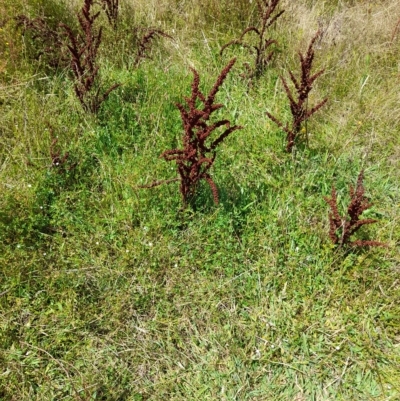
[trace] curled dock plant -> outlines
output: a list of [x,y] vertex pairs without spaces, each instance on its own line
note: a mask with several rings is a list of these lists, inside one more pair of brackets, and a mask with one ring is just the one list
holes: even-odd
[[68,151],[62,155],[61,150],[57,148],[58,138],[54,136],[51,130],[51,143],[49,148],[49,152],[51,161],[50,167],[56,170],[59,174],[65,173],[72,170],[77,166],[77,162],[70,162],[70,155]]
[[75,79],[74,89],[76,95],[85,111],[92,113],[97,113],[102,102],[106,100],[109,94],[121,84],[115,84],[103,92],[99,80],[99,67],[97,61],[99,48],[102,38],[102,26],[97,30],[95,27],[95,21],[99,16],[100,12],[92,13],[92,7],[94,4],[94,0],[85,0],[81,11],[78,15],[78,19],[81,31],[78,35],[75,35],[72,29],[67,24],[61,24],[69,40],[68,48],[70,55],[70,67]]
[[[239,45],[250,50],[255,54],[254,67],[252,68],[247,65],[248,69],[248,78],[258,77],[262,75],[271,59],[273,55],[273,51],[269,51],[270,46],[278,41],[267,37],[268,28],[284,13],[284,9],[275,13],[275,12],[280,0],[273,0],[269,1],[265,0],[257,0],[258,15],[259,19],[258,26],[251,26],[246,28],[242,33],[239,38],[231,41],[226,44],[221,48],[220,53],[222,55],[225,49],[233,45]],[[257,37],[257,42],[254,46],[244,41],[246,34],[255,33]]]
[[34,59],[42,59],[49,67],[54,68],[63,67],[67,65],[68,58],[64,51],[65,47],[65,41],[63,37],[62,32],[58,26],[54,28],[48,23],[48,19],[44,17],[31,18],[25,15],[19,15],[15,17],[16,26],[21,29],[24,35],[28,34],[33,43],[33,47],[34,51],[32,55]]
[[100,3],[107,17],[109,23],[113,28],[114,30],[117,29],[119,13],[119,0],[101,0]]
[[361,219],[361,214],[372,206],[364,195],[365,191],[363,184],[364,172],[362,169],[358,177],[356,187],[350,186],[350,195],[351,199],[347,211],[347,216],[341,216],[338,209],[337,194],[335,187],[332,187],[331,196],[330,198],[324,196],[324,199],[330,207],[329,218],[330,227],[329,236],[333,244],[340,247],[345,245],[356,246],[387,246],[379,241],[361,240],[356,240],[352,241],[351,238],[362,226],[370,224],[377,223],[377,219]]
[[[296,78],[293,72],[289,71],[290,78],[295,88],[296,94],[293,93],[289,87],[288,83],[284,77],[280,77],[290,104],[290,108],[292,116],[292,123],[284,125],[282,122],[267,111],[266,115],[287,133],[286,139],[287,143],[286,147],[286,151],[290,153],[298,137],[301,132],[303,123],[323,106],[324,106],[328,99],[326,98],[312,108],[308,110],[308,98],[313,86],[314,82],[325,70],[321,70],[314,74],[311,73],[314,56],[314,51],[313,47],[316,41],[321,36],[321,31],[318,31],[311,41],[306,54],[299,53],[301,68],[300,79]],[[304,130],[307,138],[307,130],[306,126]]]
[[[199,87],[200,79],[198,72],[193,68],[191,68],[194,77],[192,85],[191,96],[184,98],[186,105],[180,104],[176,105],[180,112],[183,125],[183,149],[173,149],[165,151],[159,156],[167,161],[175,161],[177,166],[177,170],[179,177],[171,179],[158,181],[142,187],[151,188],[163,184],[180,181],[180,191],[183,201],[184,207],[193,199],[200,181],[205,180],[210,186],[213,196],[214,201],[217,205],[219,200],[217,187],[209,172],[216,158],[216,147],[229,135],[242,127],[236,125],[232,126],[229,120],[225,119],[214,122],[210,122],[210,118],[213,113],[224,106],[221,104],[215,104],[215,97],[220,88],[236,61],[234,57],[221,72],[212,88],[207,96],[201,92]],[[213,140],[210,139],[211,134],[220,127],[224,127],[224,130]],[[200,102],[202,105],[198,107]]]
[[[173,39],[170,35],[159,29],[153,28],[146,28],[145,32],[137,42],[137,51],[135,60],[134,65],[137,67],[143,59],[150,58],[149,54],[153,41],[158,37],[162,37],[166,38]],[[139,34],[139,28],[136,33]]]

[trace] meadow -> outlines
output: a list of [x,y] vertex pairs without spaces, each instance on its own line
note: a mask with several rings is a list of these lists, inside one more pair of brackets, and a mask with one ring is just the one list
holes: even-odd
[[[249,0],[102,0],[92,6],[95,57],[95,62],[80,77],[72,43],[87,26],[76,17],[90,0],[3,0],[0,5],[0,401],[83,401],[206,400],[337,401],[400,401],[400,8],[397,0],[279,0],[275,12],[284,11],[267,29],[265,39],[271,39],[264,64],[254,67],[258,33],[250,30],[242,39],[245,45],[222,46],[238,39],[246,28],[259,25],[258,5],[272,2]],[[226,121],[209,133],[214,141],[227,129],[237,126],[198,162],[198,180],[184,194],[178,160],[182,153],[164,153],[186,147],[182,114],[194,89],[194,70],[199,74],[199,90],[207,96],[230,61],[237,58],[219,87],[214,102],[223,106],[210,112],[210,122]],[[296,139],[289,145],[285,127],[290,131],[293,112],[283,80],[295,94],[289,71],[297,78],[302,71],[298,52],[305,55],[314,37],[312,73],[323,71],[313,82],[304,105],[309,110],[327,100],[315,113],[293,125]],[[362,225],[344,242],[340,226],[332,232],[332,187],[336,190],[338,211],[344,223],[361,170],[366,193],[358,196],[367,205],[358,218],[377,222]],[[91,73],[95,83],[85,80]]]

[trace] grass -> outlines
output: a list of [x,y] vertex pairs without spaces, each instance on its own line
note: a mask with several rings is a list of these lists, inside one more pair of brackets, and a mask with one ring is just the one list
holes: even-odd
[[[122,41],[115,43],[105,15],[101,16],[105,28],[100,74],[105,85],[120,81],[122,85],[104,102],[97,117],[83,114],[65,70],[51,73],[38,61],[29,59],[23,40],[13,33],[12,21],[0,30],[0,51],[7,62],[0,65],[0,400],[243,400],[371,400],[394,401],[400,398],[399,200],[399,81],[400,39],[388,45],[397,22],[396,2],[288,2],[282,5],[287,10],[274,29],[281,49],[261,80],[251,89],[239,76],[248,53],[237,48],[220,59],[218,49],[250,23],[254,11],[238,0],[235,8],[224,12],[225,3],[205,1],[202,9],[167,1],[136,3],[134,21],[163,29],[174,36],[174,41],[159,41],[152,50],[152,58],[133,70],[135,50]],[[189,93],[192,76],[188,67],[193,65],[201,75],[202,90],[206,90],[233,54],[239,58],[215,100],[225,105],[220,115],[245,128],[229,136],[221,146],[211,173],[220,191],[220,206],[215,206],[207,184],[201,187],[195,208],[182,211],[178,183],[147,190],[138,188],[156,177],[170,177],[175,167],[157,158],[166,149],[180,147],[181,119],[175,105]],[[297,50],[303,50],[318,27],[318,19],[328,27],[315,55],[315,70],[326,69],[314,87],[310,103],[329,96],[329,103],[308,122],[310,148],[297,147],[291,155],[285,153],[285,134],[266,117],[266,110],[289,122],[291,113],[278,75],[297,68]],[[380,222],[360,230],[360,239],[375,239],[389,244],[389,248],[333,249],[329,237],[328,208],[322,196],[329,196],[332,184],[337,188],[339,209],[343,213],[349,200],[348,189],[364,167],[366,195],[374,204],[365,216]],[[78,167],[63,175],[51,168],[49,124],[53,127],[62,155],[67,151]],[[35,3],[20,4],[8,2],[1,6],[13,15],[35,9]],[[117,33],[122,38],[127,22],[123,19]]]

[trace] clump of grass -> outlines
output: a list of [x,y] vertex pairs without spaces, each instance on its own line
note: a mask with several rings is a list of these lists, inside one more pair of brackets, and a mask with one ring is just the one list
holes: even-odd
[[[176,161],[179,177],[167,180],[157,181],[145,187],[150,188],[163,184],[180,181],[180,192],[182,196],[184,207],[194,196],[200,180],[205,180],[210,186],[215,204],[219,202],[218,190],[209,172],[216,158],[216,148],[228,135],[242,127],[236,125],[232,126],[229,120],[225,119],[212,123],[209,122],[211,114],[223,107],[223,105],[214,103],[216,95],[232,67],[235,63],[237,59],[233,58],[221,72],[211,90],[206,97],[199,89],[200,78],[198,72],[193,68],[191,68],[194,76],[192,87],[192,92],[190,97],[185,97],[186,107],[181,104],[177,104],[182,119],[184,131],[183,138],[183,149],[174,149],[163,152],[160,156],[167,161]],[[206,143],[212,133],[219,127],[225,127],[225,130],[215,139],[210,143]],[[200,109],[197,105],[199,100],[203,105]]]
[[338,211],[337,196],[336,190],[334,186],[332,187],[331,198],[323,197],[330,207],[329,219],[330,227],[329,236],[334,245],[341,247],[345,245],[356,246],[384,246],[386,245],[378,241],[360,240],[351,241],[351,237],[364,225],[372,224],[378,221],[375,219],[360,219],[361,214],[372,206],[364,195],[365,191],[363,184],[364,172],[362,169],[358,177],[356,187],[350,186],[350,194],[351,200],[347,210],[348,216],[341,216]]
[[[239,38],[231,41],[226,44],[221,48],[220,52],[221,56],[226,48],[233,45],[239,45],[252,51],[255,51],[254,67],[252,68],[247,65],[248,69],[248,77],[251,78],[261,76],[265,70],[273,55],[273,51],[268,52],[269,47],[273,44],[278,42],[276,40],[266,37],[269,28],[284,12],[284,10],[278,12],[274,15],[275,10],[281,0],[264,1],[258,0],[257,2],[259,21],[259,25],[247,27],[242,33]],[[257,35],[258,43],[253,46],[244,41],[245,36],[252,32]]]
[[[290,153],[301,131],[303,122],[305,122],[326,103],[328,99],[326,98],[309,110],[308,107],[308,98],[314,82],[319,76],[323,74],[323,69],[312,75],[311,73],[314,56],[314,51],[313,47],[316,41],[321,36],[321,31],[318,31],[312,39],[305,55],[299,52],[301,68],[301,74],[300,79],[296,78],[292,71],[289,71],[290,78],[295,87],[297,96],[292,93],[285,78],[281,76],[281,80],[290,103],[290,108],[292,116],[292,123],[284,125],[282,122],[267,111],[266,115],[287,133],[286,139],[287,143],[286,147],[286,151]],[[304,130],[307,138],[307,130],[306,126]]]
[[100,106],[107,98],[110,93],[121,85],[116,83],[102,93],[98,75],[99,71],[99,67],[97,63],[98,51],[102,38],[102,26],[97,31],[94,26],[95,21],[99,16],[100,12],[92,13],[93,0],[85,0],[84,4],[78,17],[81,32],[76,36],[71,28],[65,24],[61,24],[70,42],[68,47],[70,54],[70,67],[76,81],[74,87],[76,95],[85,111],[95,114],[99,111]]

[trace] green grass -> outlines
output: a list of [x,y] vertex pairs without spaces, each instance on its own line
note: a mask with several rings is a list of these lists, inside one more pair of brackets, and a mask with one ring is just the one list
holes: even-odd
[[[121,38],[132,20],[159,26],[175,36],[175,41],[159,40],[152,50],[152,60],[144,60],[138,69],[133,69],[134,50],[123,40],[114,41],[112,30],[106,30],[101,61],[101,76],[105,87],[119,81],[123,85],[111,94],[97,117],[83,114],[66,70],[52,73],[39,61],[31,60],[27,51],[17,51],[29,45],[14,33],[11,21],[0,30],[0,51],[8,62],[0,70],[0,400],[124,400],[279,400],[286,401],[371,400],[394,401],[400,399],[399,181],[400,113],[399,69],[400,37],[389,43],[396,21],[394,1],[365,4],[361,2],[299,2],[286,4],[287,11],[272,32],[279,40],[279,52],[265,75],[250,88],[239,76],[250,55],[238,48],[219,58],[219,47],[236,36],[251,20],[251,15],[235,15],[247,9],[247,3],[237,0],[237,9],[223,12],[224,3],[203,2],[203,8],[167,2],[140,4],[118,33]],[[163,151],[180,145],[182,130],[177,103],[190,93],[192,65],[200,72],[201,87],[207,91],[233,53],[239,58],[216,98],[225,105],[216,118],[227,118],[245,128],[230,135],[221,145],[211,173],[219,189],[221,203],[215,207],[208,184],[201,185],[195,203],[184,212],[177,182],[147,190],[139,187],[155,180],[176,177],[175,165],[158,158]],[[266,109],[284,121],[290,121],[290,109],[278,76],[299,68],[296,52],[305,49],[319,19],[332,22],[316,52],[315,69],[326,68],[325,74],[316,82],[310,105],[328,96],[330,102],[309,121],[310,147],[299,146],[292,155],[285,154],[285,135],[265,116]],[[349,198],[349,188],[364,167],[366,195],[375,203],[365,215],[380,221],[361,230],[357,238],[378,240],[388,244],[388,248],[334,249],[329,240],[328,206],[322,197],[329,195],[333,184],[338,189],[340,212],[345,213]],[[69,151],[69,161],[78,165],[66,174],[51,168],[49,124],[53,127],[62,154]],[[4,8],[15,15],[24,8],[7,3]],[[208,9],[214,17],[202,17]]]

